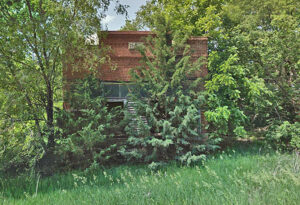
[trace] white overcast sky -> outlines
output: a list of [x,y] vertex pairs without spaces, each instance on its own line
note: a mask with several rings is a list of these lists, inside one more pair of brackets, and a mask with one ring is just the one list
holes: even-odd
[[[114,9],[115,4],[113,2],[110,6],[105,19],[104,18],[102,22],[104,25],[104,30],[107,26],[107,30],[119,30],[125,23],[126,18],[125,15],[117,15]],[[135,13],[137,12],[140,7],[146,3],[146,0],[120,0],[120,3],[123,4],[129,5],[129,8],[127,9],[128,13],[128,19],[134,19],[136,15]]]

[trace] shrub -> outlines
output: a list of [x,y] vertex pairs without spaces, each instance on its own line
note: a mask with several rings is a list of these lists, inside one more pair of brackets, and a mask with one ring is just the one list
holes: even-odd
[[44,156],[45,150],[42,142],[40,137],[36,135],[34,128],[33,121],[23,122],[19,121],[15,122],[7,120],[2,124],[0,124],[0,172],[2,171],[7,172],[11,174],[16,174],[23,171],[30,171],[34,170],[38,161]]
[[96,163],[104,164],[116,154],[117,145],[113,140],[116,132],[120,127],[118,124],[121,112],[119,108],[108,108],[104,95],[104,90],[101,82],[97,79],[91,76],[86,78],[75,83],[68,94],[72,96],[68,96],[69,109],[61,112],[58,122],[60,125],[63,136],[57,140],[56,153],[62,157],[64,165],[70,168],[77,167],[88,167]]
[[298,122],[293,123],[293,124],[287,121],[282,122],[284,123],[278,125],[274,125],[270,127],[266,135],[266,137],[268,141],[271,145],[283,150],[287,150],[300,149],[300,123]]

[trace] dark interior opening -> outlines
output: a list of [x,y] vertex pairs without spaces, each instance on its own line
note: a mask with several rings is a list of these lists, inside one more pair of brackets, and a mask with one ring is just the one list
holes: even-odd
[[107,102],[107,105],[109,110],[113,108],[118,107],[123,108],[124,107],[124,103],[122,102]]

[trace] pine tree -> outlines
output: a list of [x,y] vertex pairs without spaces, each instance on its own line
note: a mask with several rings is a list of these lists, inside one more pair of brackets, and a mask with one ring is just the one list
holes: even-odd
[[200,70],[203,63],[201,58],[194,62],[190,59],[192,51],[187,43],[189,35],[174,31],[171,33],[168,28],[168,23],[163,16],[157,14],[156,19],[155,37],[149,37],[146,41],[146,45],[140,45],[138,48],[142,56],[141,65],[131,70],[131,75],[135,85],[130,94],[131,107],[134,107],[134,112],[129,112],[125,113],[126,119],[130,122],[126,128],[126,132],[129,137],[126,146],[122,147],[119,152],[128,158],[128,160],[138,160],[147,162],[154,166],[160,163],[171,160],[177,160],[187,164],[203,159],[208,147],[212,148],[216,148],[200,131],[201,124],[200,117],[200,112],[201,108],[204,104],[204,97],[200,88],[202,79],[194,77],[195,71]]
[[57,143],[56,151],[64,161],[65,165],[73,167],[75,166],[86,167],[93,165],[107,163],[114,158],[115,160],[117,145],[113,139],[116,133],[120,127],[118,123],[120,118],[121,111],[118,107],[109,109],[106,102],[105,93],[102,82],[98,79],[92,76],[89,76],[81,80],[80,79],[73,83],[67,92],[66,102],[69,102],[69,110],[63,111],[59,119],[64,137],[56,141]]

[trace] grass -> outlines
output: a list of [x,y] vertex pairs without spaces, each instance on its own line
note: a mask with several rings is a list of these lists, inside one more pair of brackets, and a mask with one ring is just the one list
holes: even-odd
[[209,159],[202,165],[190,167],[181,167],[171,164],[163,169],[156,171],[151,171],[144,166],[121,166],[103,170],[99,169],[92,172],[75,172],[57,175],[47,178],[40,179],[36,178],[32,179],[24,177],[0,179],[0,203],[9,204],[103,204],[216,204],[298,204],[300,200],[300,169],[299,156],[295,154],[283,154],[272,152],[263,152],[257,149],[248,151],[227,151]]

